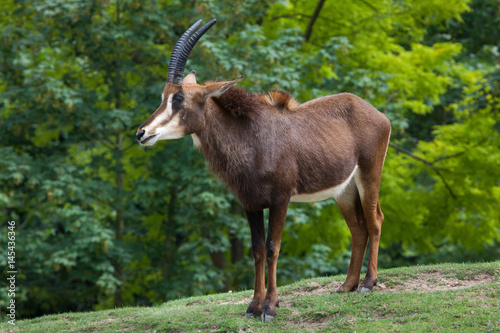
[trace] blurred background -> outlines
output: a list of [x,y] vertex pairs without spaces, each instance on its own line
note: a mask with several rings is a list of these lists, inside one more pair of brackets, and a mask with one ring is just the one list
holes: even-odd
[[[278,89],[289,91],[299,102],[339,92],[352,92],[373,104],[391,120],[393,128],[380,193],[385,218],[382,233],[379,268],[439,262],[487,261],[500,258],[500,224],[500,0],[286,0],[274,1],[248,0],[198,1],[68,0],[23,1],[3,0],[0,15],[0,209],[3,219],[0,246],[7,252],[7,220],[16,220],[17,316],[24,318],[69,311],[86,311],[125,306],[149,306],[181,297],[253,288],[253,260],[250,253],[250,233],[239,203],[209,171],[202,155],[194,148],[190,137],[162,142],[149,149],[140,148],[134,139],[135,130],[160,104],[170,54],[179,36],[196,20],[218,18],[218,22],[196,45],[185,70],[196,69],[198,82],[246,77],[239,85],[256,92]],[[278,268],[279,286],[306,277],[346,273],[350,259],[350,234],[333,200],[290,206]],[[6,293],[0,293],[2,315],[8,300]],[[6,267],[7,254],[0,256],[1,267]]]

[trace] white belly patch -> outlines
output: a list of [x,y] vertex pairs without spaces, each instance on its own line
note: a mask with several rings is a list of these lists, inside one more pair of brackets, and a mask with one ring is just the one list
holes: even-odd
[[334,197],[332,198],[336,199],[341,196],[351,181],[358,169],[357,164],[349,176],[345,181],[338,185],[318,192],[305,194],[300,194],[292,196],[290,200],[292,202],[312,202],[325,200]]

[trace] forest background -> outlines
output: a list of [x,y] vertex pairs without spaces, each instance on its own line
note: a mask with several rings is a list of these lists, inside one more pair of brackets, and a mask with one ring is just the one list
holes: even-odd
[[[7,249],[7,221],[16,220],[17,316],[23,318],[68,311],[87,311],[126,305],[147,306],[186,296],[253,288],[253,267],[249,229],[236,198],[209,172],[203,157],[193,146],[191,137],[160,143],[149,149],[140,148],[133,137],[137,128],[159,105],[171,51],[180,34],[196,20],[219,19],[193,50],[186,70],[196,69],[198,81],[247,77],[239,85],[256,92],[278,89],[289,91],[300,101],[340,92],[352,92],[370,102],[391,120],[393,129],[380,191],[381,206],[385,214],[379,262],[380,268],[436,262],[486,261],[500,258],[500,0],[418,0],[288,1],[234,0],[212,1],[145,0],[23,1],[3,0],[0,17],[0,211],[3,218],[0,249]],[[333,200],[291,205],[286,224],[278,271],[279,285],[302,278],[347,272],[351,236]],[[2,291],[0,298],[3,319],[8,297]],[[7,255],[1,255],[1,268],[7,265]],[[6,270],[2,269],[1,278],[6,281]]]

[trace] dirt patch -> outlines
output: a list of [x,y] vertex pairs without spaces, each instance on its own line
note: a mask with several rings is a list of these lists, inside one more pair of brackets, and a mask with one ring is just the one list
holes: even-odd
[[332,316],[315,316],[317,317],[304,318],[304,319],[299,321],[298,324],[306,324],[308,328],[312,328],[315,330],[319,329],[323,327],[326,327],[331,320],[332,320]]
[[224,305],[229,304],[233,305],[238,304],[244,304],[248,303],[248,304],[252,301],[252,297],[248,297],[237,301],[232,299],[229,299],[225,301],[217,302],[218,305]]
[[480,273],[469,279],[462,280],[457,278],[444,275],[440,272],[436,271],[437,272],[422,273],[418,275],[418,277],[399,282],[393,283],[391,282],[390,277],[385,284],[382,277],[382,282],[378,284],[377,291],[382,292],[419,292],[438,291],[464,289],[479,285],[493,283],[495,282],[495,277],[484,273]]
[[[115,318],[106,318],[108,319],[104,319],[90,322],[89,325],[94,325],[88,328],[89,332],[98,332],[104,329],[105,328],[107,323],[116,322],[116,321],[120,321],[123,319]],[[136,325],[131,325],[123,324],[124,326],[119,329],[116,329],[117,332],[119,332],[137,331]],[[110,316],[115,315],[114,313],[109,313]],[[130,319],[134,319],[137,317],[133,317]],[[76,331],[80,331],[79,329]],[[83,331],[86,332],[88,331]]]
[[[445,275],[439,271],[432,271],[434,272],[420,273],[416,278],[400,278],[397,276],[379,276],[381,281],[373,290],[377,292],[424,292],[463,289],[479,285],[499,282],[494,276],[484,273],[480,273],[467,279],[459,279],[455,277]],[[342,282],[336,281],[323,285],[315,281],[311,281],[301,288],[292,292],[282,293],[281,296],[300,296],[333,293],[342,285]]]
[[98,324],[112,322],[118,321],[120,319],[112,318],[109,318],[101,320],[97,321],[93,321],[89,323],[93,325]]
[[321,316],[321,315],[309,317],[302,318],[298,318],[299,311],[293,313],[296,315],[292,314],[292,318],[296,318],[289,321],[284,327],[284,331],[297,331],[298,327],[302,331],[315,332],[327,326],[331,322],[333,318],[338,316],[338,314],[334,314],[333,316]]
[[336,281],[329,283],[325,284],[321,284],[315,281],[311,281],[304,286],[300,289],[282,293],[279,294],[282,296],[295,296],[312,295],[316,295],[329,293],[334,292],[342,285],[342,282]]
[[342,284],[342,282],[334,281],[334,282],[322,285],[315,281],[311,281],[313,282],[308,283],[305,291],[310,295],[324,294],[332,291],[336,291]]
[[92,321],[88,324],[91,325],[93,325],[88,328],[89,329],[93,332],[95,331],[99,331],[99,328],[103,326],[105,326],[106,323],[115,322],[119,320],[120,319],[114,318],[109,318],[105,319],[96,321]]

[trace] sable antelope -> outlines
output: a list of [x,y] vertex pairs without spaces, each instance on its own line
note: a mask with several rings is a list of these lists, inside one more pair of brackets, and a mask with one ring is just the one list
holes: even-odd
[[[255,285],[253,299],[246,312],[246,317],[261,316],[262,321],[269,321],[275,316],[278,303],[276,280],[276,269],[282,234],[289,202],[312,202],[334,197],[352,235],[352,253],[346,281],[337,292],[368,292],[377,282],[377,261],[381,227],[384,217],[380,207],[378,195],[382,171],[391,129],[388,119],[367,102],[352,94],[344,93],[318,98],[301,105],[286,92],[273,91],[269,94],[250,94],[240,88],[234,87],[243,77],[233,81],[213,82],[202,85],[197,84],[194,70],[183,78],[187,57],[197,41],[217,20],[211,21],[193,34],[201,24],[201,19],[186,31],[175,46],[169,62],[167,82],[163,91],[161,105],[138,130],[136,136],[141,145],[153,145],[159,140],[180,138],[191,134],[194,143],[205,156],[212,171],[222,179],[235,194],[243,206],[250,226],[255,267]],[[370,252],[366,276],[359,286],[361,269],[368,239]],[[265,234],[263,209],[270,209],[267,240]],[[267,293],[265,287],[265,261],[269,264]]]

